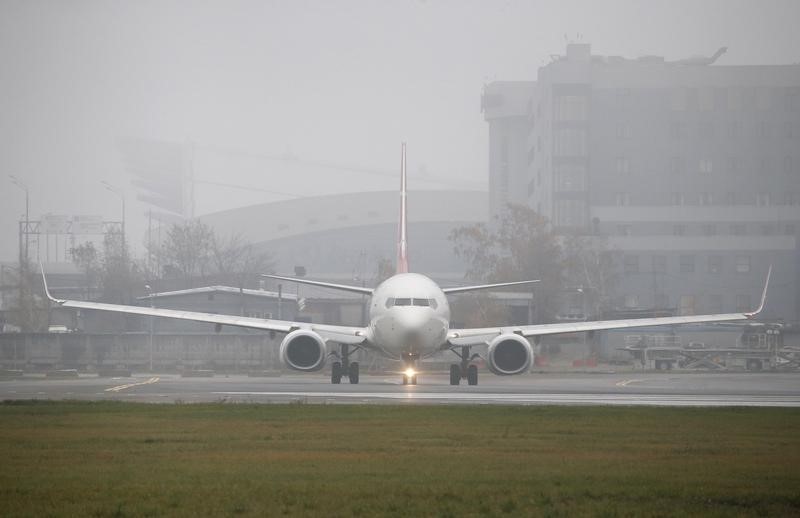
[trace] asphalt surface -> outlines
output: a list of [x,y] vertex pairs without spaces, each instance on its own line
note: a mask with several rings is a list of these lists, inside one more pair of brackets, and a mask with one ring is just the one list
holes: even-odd
[[268,403],[431,404],[509,404],[696,406],[765,406],[800,407],[800,373],[724,373],[702,372],[682,373],[605,372],[601,373],[553,373],[503,377],[482,373],[479,386],[451,386],[447,375],[420,374],[418,386],[402,386],[400,375],[361,376],[361,384],[331,385],[327,374],[288,374],[272,377],[250,377],[242,375],[218,375],[207,378],[182,377],[175,374],[138,374],[123,378],[104,378],[86,375],[71,379],[53,379],[32,375],[0,381],[0,400],[36,399],[115,400],[156,403],[233,402]]

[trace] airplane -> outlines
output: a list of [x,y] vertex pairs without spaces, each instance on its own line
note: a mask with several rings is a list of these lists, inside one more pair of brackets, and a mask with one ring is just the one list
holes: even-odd
[[403,363],[402,380],[404,385],[416,385],[420,361],[449,350],[455,353],[459,361],[450,365],[450,385],[459,385],[465,378],[469,386],[478,384],[477,354],[471,354],[474,347],[488,347],[485,359],[490,372],[500,376],[523,374],[533,365],[534,353],[529,338],[535,341],[547,335],[660,325],[752,320],[764,309],[771,271],[769,267],[759,307],[754,312],[614,320],[503,326],[480,328],[451,328],[448,295],[472,291],[530,284],[540,281],[532,280],[443,288],[427,276],[409,271],[407,229],[406,143],[401,146],[399,223],[398,228],[396,273],[374,289],[305,279],[263,274],[267,278],[351,292],[370,297],[369,324],[363,327],[288,321],[83,301],[56,299],[50,294],[42,268],[45,293],[49,300],[62,307],[117,312],[147,316],[181,319],[215,324],[217,332],[223,326],[234,326],[286,334],[279,347],[280,360],[289,368],[300,371],[311,372],[323,369],[328,359],[332,358],[331,383],[338,385],[345,376],[351,384],[359,384],[359,364],[349,357],[359,349],[371,350]]

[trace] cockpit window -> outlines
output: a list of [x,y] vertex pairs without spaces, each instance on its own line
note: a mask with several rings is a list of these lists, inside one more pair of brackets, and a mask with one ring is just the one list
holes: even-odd
[[389,308],[395,306],[409,306],[428,307],[437,308],[438,305],[436,299],[418,298],[388,298],[386,302],[386,307]]

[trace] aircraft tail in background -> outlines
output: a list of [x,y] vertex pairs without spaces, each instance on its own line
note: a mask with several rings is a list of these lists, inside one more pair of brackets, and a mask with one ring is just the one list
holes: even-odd
[[400,208],[398,238],[398,253],[396,271],[397,274],[408,273],[409,269],[408,265],[407,248],[407,197],[406,148],[406,143],[403,141],[401,151],[401,172],[400,195]]

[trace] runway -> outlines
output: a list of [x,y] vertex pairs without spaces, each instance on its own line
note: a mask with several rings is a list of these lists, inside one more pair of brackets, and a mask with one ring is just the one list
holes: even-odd
[[484,374],[478,386],[450,386],[447,375],[422,375],[418,386],[403,386],[396,375],[362,376],[360,385],[331,385],[328,377],[320,374],[295,374],[272,377],[250,377],[242,375],[219,375],[209,378],[185,378],[175,374],[142,374],[127,378],[103,378],[87,375],[72,379],[51,379],[33,375],[0,381],[0,397],[4,400],[37,399],[114,400],[156,403],[185,403],[208,402],[249,403],[384,404],[495,404],[518,405],[616,405],[704,407],[721,406],[800,407],[800,376],[796,373],[651,373],[627,372],[533,374],[511,377],[497,377]]

